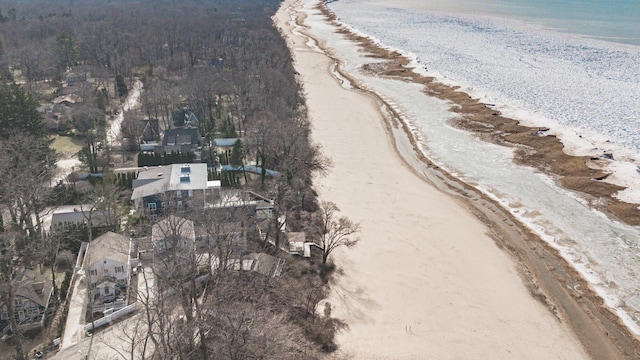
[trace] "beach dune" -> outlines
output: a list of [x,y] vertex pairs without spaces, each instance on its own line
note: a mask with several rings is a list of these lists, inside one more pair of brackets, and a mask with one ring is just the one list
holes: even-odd
[[295,67],[303,84],[313,130],[313,140],[321,145],[334,164],[329,174],[317,180],[317,189],[322,199],[336,202],[342,214],[361,224],[360,242],[355,248],[338,249],[333,258],[338,268],[329,300],[333,308],[333,316],[345,320],[349,327],[337,337],[340,349],[337,355],[357,359],[589,359],[579,340],[547,305],[531,296],[510,256],[499,248],[491,236],[489,228],[474,216],[462,200],[438,190],[406,164],[398,154],[387,128],[379,100],[365,91],[344,89],[330,71],[333,59],[308,47],[306,38],[293,31],[291,21],[301,4],[291,0],[286,0],[276,16],[276,22],[287,38],[295,60]]

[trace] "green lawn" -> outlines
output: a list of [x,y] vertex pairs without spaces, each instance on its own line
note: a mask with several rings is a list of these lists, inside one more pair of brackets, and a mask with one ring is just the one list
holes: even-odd
[[54,136],[52,146],[52,148],[56,150],[57,153],[65,155],[70,155],[76,153],[82,149],[83,141],[66,136]]

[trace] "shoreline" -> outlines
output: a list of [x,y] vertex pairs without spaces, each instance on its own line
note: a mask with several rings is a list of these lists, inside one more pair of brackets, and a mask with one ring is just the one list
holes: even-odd
[[[444,192],[462,197],[461,202],[491,229],[496,245],[510,255],[519,268],[520,274],[532,297],[543,304],[562,322],[566,321],[593,359],[635,359],[637,355],[627,354],[640,354],[640,343],[618,316],[613,313],[611,308],[605,305],[601,297],[591,289],[589,284],[573,266],[566,261],[557,251],[518,221],[514,216],[486,195],[447,172],[422,154],[410,128],[390,106],[378,98],[392,116],[387,119],[387,131],[396,146],[403,142],[410,147],[413,153],[397,151],[398,156],[418,175]],[[602,333],[594,336],[593,330],[581,326],[590,322]],[[398,127],[402,128],[402,133],[393,130]],[[341,73],[342,77],[349,78],[347,74]],[[619,348],[615,349],[615,344],[619,344]],[[462,130],[470,130],[462,126]]]
[[318,5],[317,9],[322,12],[345,37],[359,44],[371,57],[385,62],[367,66],[364,70],[376,75],[423,85],[425,94],[452,103],[449,111],[461,117],[451,121],[451,125],[471,133],[483,140],[515,150],[514,160],[516,164],[532,167],[556,179],[562,188],[579,193],[589,202],[589,206],[602,212],[609,217],[632,226],[640,226],[640,205],[620,200],[614,194],[627,188],[605,181],[610,174],[605,168],[607,159],[603,157],[583,156],[570,155],[564,152],[564,145],[557,136],[545,133],[550,129],[542,127],[530,127],[522,125],[520,121],[503,115],[497,110],[464,92],[460,87],[443,84],[433,77],[416,73],[410,65],[410,59],[394,50],[382,48],[369,38],[350,32],[346,27],[338,22],[336,15],[323,5]]
[[[519,267],[524,281],[533,296],[544,304],[560,319],[565,318],[592,358],[640,358],[640,339],[591,287],[589,282],[554,248],[529,229],[493,199],[439,167],[423,154],[410,126],[384,100],[379,99],[393,116],[392,122],[402,127],[404,139],[414,149],[412,154],[398,152],[399,157],[420,176],[420,167],[427,167],[432,176],[422,173],[426,181],[433,183],[433,176],[443,181],[438,188],[463,197],[465,205],[492,230],[496,245],[510,254]],[[544,135],[548,128],[523,126],[518,120],[507,117],[478,99],[473,98],[458,87],[440,83],[436,78],[417,74],[410,65],[411,60],[394,50],[382,48],[369,38],[351,32],[338,21],[335,14],[321,2],[315,7],[338,31],[359,46],[368,56],[384,62],[364,65],[364,70],[379,76],[424,85],[424,94],[452,103],[449,111],[461,115],[451,125],[474,134],[485,141],[515,149],[514,163],[532,167],[555,179],[565,189],[585,195],[591,207],[601,211],[609,217],[633,226],[640,225],[640,207],[636,204],[625,202],[612,195],[626,188],[603,181],[608,175],[602,164],[607,159],[565,154],[562,141],[554,135]],[[589,322],[601,331],[600,337],[584,329],[585,322]],[[398,142],[397,131],[388,134]],[[598,199],[606,198],[606,206],[602,206]],[[406,156],[416,158],[412,163]],[[348,74],[340,73],[342,77],[349,78]]]
[[[420,153],[415,151],[416,147],[415,140],[408,136],[406,127],[398,133],[399,120],[393,117],[383,116],[387,140],[392,142],[395,155],[409,168],[425,182],[435,186],[449,194],[462,195],[466,201],[457,196],[456,202],[465,204],[465,207],[473,212],[477,218],[488,224],[495,224],[491,228],[493,241],[499,248],[506,249],[512,259],[516,260],[521,278],[527,286],[531,295],[553,312],[557,319],[562,319],[566,316],[571,320],[572,328],[580,330],[579,320],[585,321],[586,311],[574,303],[569,305],[569,311],[565,311],[563,305],[558,308],[545,294],[546,281],[554,282],[565,295],[569,302],[582,298],[563,289],[559,282],[548,267],[550,261],[535,260],[532,265],[527,265],[532,261],[526,257],[544,257],[530,254],[536,251],[542,251],[554,261],[559,261],[553,249],[544,249],[545,244],[538,240],[532,242],[530,233],[517,224],[509,215],[499,210],[499,206],[462,182],[445,174],[433,164],[429,164]],[[620,352],[633,351],[633,346],[629,347],[623,346],[624,350],[615,347],[607,334],[615,338],[622,335],[618,332],[616,323],[611,332],[590,326],[586,334],[578,334],[584,345],[586,337],[591,345],[587,352],[594,358],[626,358],[616,355]],[[367,96],[373,96],[380,107],[384,103],[375,95],[367,92]],[[559,264],[566,276],[570,271],[563,267],[567,265],[560,260]],[[575,272],[566,277],[571,280],[577,275]],[[583,319],[576,319],[574,314],[575,310]],[[541,274],[539,269],[546,270],[547,274]],[[388,106],[384,105],[387,112],[392,113]],[[515,243],[514,238],[520,238],[520,243]],[[349,77],[345,74],[341,73],[341,77]],[[407,158],[407,154],[411,154],[411,160]],[[583,282],[575,287],[587,284]],[[542,279],[541,284],[535,279]],[[335,66],[337,61],[331,59]],[[593,321],[588,317],[586,321]],[[404,140],[398,137],[405,136]],[[340,80],[333,75],[335,80]]]
[[[389,113],[384,116],[386,137],[392,142],[395,153],[412,172],[426,182],[451,195],[455,195],[457,202],[462,203],[490,228],[495,245],[504,250],[516,263],[521,277],[532,297],[546,306],[558,320],[566,321],[577,335],[592,358],[633,358],[634,354],[638,354],[638,341],[592,290],[584,279],[551,247],[515,220],[512,216],[484,194],[446,173],[428,160],[419,150],[416,142],[407,126],[392,109],[374,94],[368,93]],[[397,54],[375,47],[374,57],[388,60],[394,63],[387,70],[387,74],[406,79],[411,70],[404,67],[409,62]],[[476,107],[466,108],[468,116],[472,116],[477,107],[484,105],[476,102]],[[336,69],[342,77],[349,78],[347,74],[341,73],[338,65]],[[365,47],[369,52],[374,45],[369,42]],[[353,37],[360,42],[368,39]],[[328,10],[319,8],[327,15]],[[331,60],[337,65],[336,59]]]

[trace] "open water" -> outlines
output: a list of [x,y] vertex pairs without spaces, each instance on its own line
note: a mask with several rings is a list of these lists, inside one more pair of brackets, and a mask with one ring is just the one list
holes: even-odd
[[[387,47],[395,49],[413,59],[416,71],[435,76],[443,82],[457,85],[510,115],[532,125],[549,126],[574,153],[600,155],[613,152],[616,160],[611,162],[612,179],[631,187],[619,197],[640,200],[640,174],[635,171],[640,159],[640,3],[629,0],[602,1],[565,0],[561,1],[541,0],[526,1],[504,0],[470,1],[418,0],[339,0],[328,4],[343,24]],[[423,152],[441,166],[494,198],[559,251],[588,281],[634,332],[640,334],[640,230],[612,220],[588,206],[588,202],[578,195],[559,188],[552,179],[531,169],[512,164],[512,150],[477,140],[473,136],[447,125],[452,116],[446,103],[426,96],[418,85],[369,76],[359,70],[363,64],[373,62],[324,22],[314,7],[316,0],[303,0],[310,32],[325,42],[349,73],[364,87],[375,92],[401,112],[420,140]]]

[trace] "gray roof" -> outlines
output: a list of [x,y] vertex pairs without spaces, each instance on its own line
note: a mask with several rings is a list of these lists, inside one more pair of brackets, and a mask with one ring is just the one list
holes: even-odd
[[165,130],[163,140],[163,145],[168,145],[191,144],[199,144],[200,140],[200,135],[197,128],[175,128],[173,129]]
[[195,150],[196,145],[186,144],[178,144],[176,145],[157,145],[153,147],[153,151],[158,154],[170,153],[174,152],[185,153],[192,152],[192,150]]
[[130,238],[126,236],[112,232],[107,232],[105,234],[90,242],[85,257],[85,263],[89,268],[96,262],[108,259],[124,264],[128,263],[130,248]]
[[96,210],[93,204],[85,204],[83,205],[69,205],[56,208],[53,213],[51,219],[51,228],[60,225],[87,223],[90,217],[92,222],[94,225],[101,225],[105,223],[105,219],[109,212],[102,210]]
[[[167,191],[188,190],[207,190],[207,163],[194,163],[192,164],[176,164],[149,168],[139,172],[138,179],[133,181],[133,192],[131,198],[133,200],[149,196],[161,194]],[[188,181],[182,180],[187,178],[187,173],[182,171],[183,167],[188,169]]]
[[171,215],[152,226],[152,242],[154,243],[164,239],[172,235],[178,235],[182,238],[195,241],[195,229],[193,221],[172,215]]
[[280,275],[282,271],[284,264],[284,260],[265,253],[253,253],[248,256],[253,260],[250,270],[261,274],[266,276],[275,277]]
[[182,110],[175,111],[171,113],[172,123],[174,128],[183,127],[198,127],[199,121],[193,112],[187,109]]
[[36,303],[41,306],[46,307],[52,290],[52,286],[51,279],[32,270],[26,270],[17,276],[13,282],[15,289],[15,295],[26,298]]
[[306,233],[304,232],[290,232],[288,235],[288,239],[290,243],[302,243],[306,242]]
[[85,210],[83,211],[78,209],[70,212],[57,212],[52,215],[51,226],[54,227],[58,225],[65,224],[74,224],[85,223],[87,218],[91,215],[89,210]]

